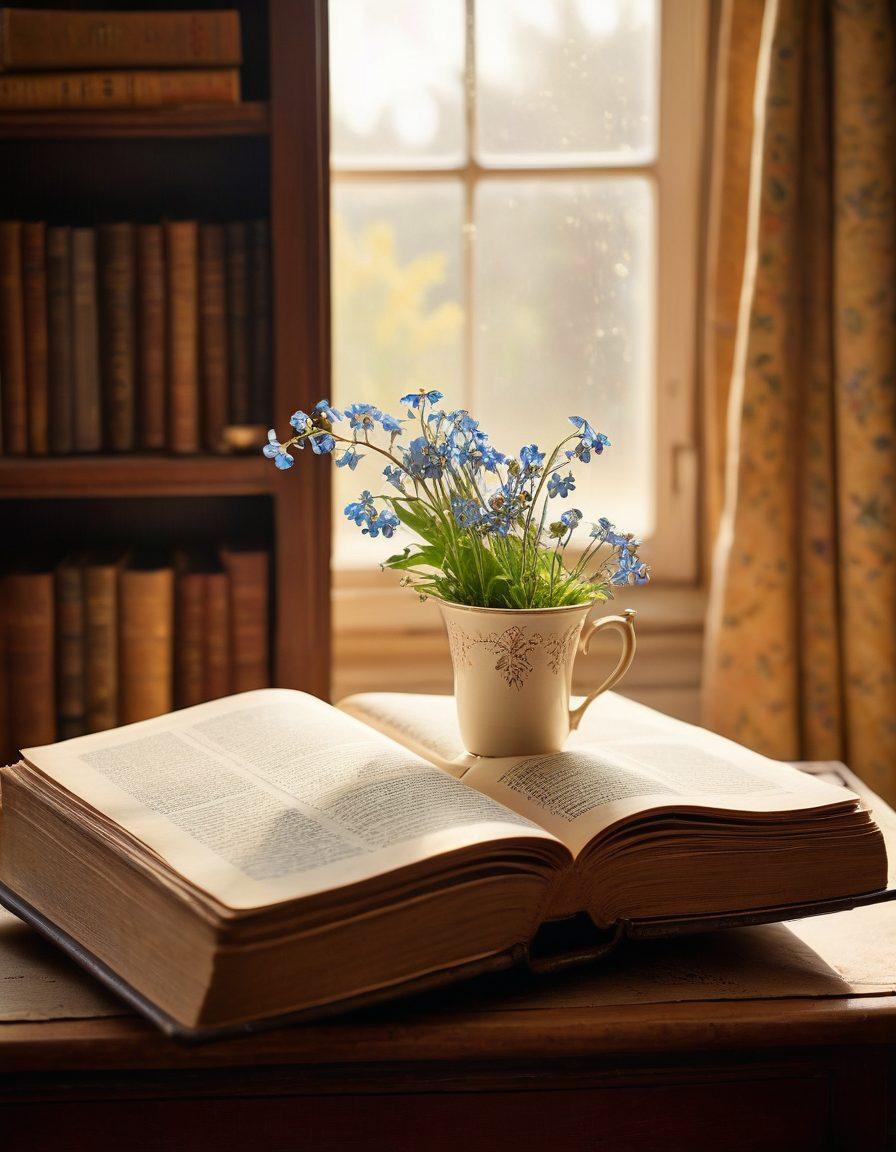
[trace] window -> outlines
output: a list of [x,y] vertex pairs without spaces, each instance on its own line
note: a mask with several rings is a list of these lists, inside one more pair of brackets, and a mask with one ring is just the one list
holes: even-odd
[[[705,12],[701,0],[678,0],[661,8],[659,0],[330,0],[334,401],[372,400],[399,415],[398,395],[422,386],[439,388],[451,406],[471,409],[499,447],[509,452],[534,439],[544,446],[564,434],[566,414],[584,414],[610,436],[614,448],[578,474],[577,502],[590,516],[606,515],[646,538],[643,551],[661,580],[694,581],[697,561],[694,423],[694,359]],[[335,566],[371,568],[371,546],[340,513],[361,486],[358,475],[339,470],[335,482]]]

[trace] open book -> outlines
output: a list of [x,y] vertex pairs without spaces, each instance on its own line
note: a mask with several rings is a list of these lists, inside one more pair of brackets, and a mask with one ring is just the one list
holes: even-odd
[[367,1001],[519,962],[546,967],[606,950],[623,934],[658,935],[724,924],[788,918],[883,898],[888,863],[881,833],[855,794],[610,694],[598,700],[563,754],[484,761],[463,754],[449,697],[369,695],[350,698],[338,709],[299,692],[265,689],[194,707],[168,716],[23,752],[22,762],[0,770],[0,901],[40,928],[165,1029],[195,1037]]

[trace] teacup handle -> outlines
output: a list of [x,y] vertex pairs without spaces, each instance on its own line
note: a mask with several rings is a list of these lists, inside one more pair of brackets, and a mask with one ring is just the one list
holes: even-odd
[[616,630],[621,634],[622,646],[620,657],[614,669],[596,689],[590,693],[580,705],[569,712],[569,726],[571,731],[577,728],[586,710],[596,697],[616,685],[626,673],[634,658],[636,647],[635,622],[636,611],[627,608],[622,615],[605,617],[598,620],[586,623],[579,640],[579,651],[587,656],[591,639],[600,631],[607,628]]

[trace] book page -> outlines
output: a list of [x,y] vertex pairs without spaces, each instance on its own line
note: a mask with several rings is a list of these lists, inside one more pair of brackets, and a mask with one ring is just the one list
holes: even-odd
[[[482,758],[469,754],[463,745],[453,696],[382,692],[357,694],[340,701],[337,707],[407,747],[448,773],[459,778]],[[595,741],[651,738],[677,725],[684,728],[691,728],[615,693],[606,692],[589,707],[578,729],[569,735],[567,749]],[[571,704],[575,708],[584,698],[572,698]]]
[[186,709],[169,716],[24,752],[28,762],[160,856],[172,869],[228,907],[253,908],[365,880],[385,872],[470,845],[511,838],[553,839],[526,818],[459,784],[403,748],[315,698],[287,690],[262,690]]
[[752,752],[720,736],[663,715],[611,692],[597,698],[561,753],[490,759],[464,754],[451,697],[375,694],[353,697],[339,705],[401,739],[411,741],[425,754],[429,740],[436,746],[430,760],[455,768],[464,783],[481,791],[551,831],[575,853],[600,832],[620,820],[648,811],[706,809],[721,813],[780,814],[855,802],[854,793]]
[[61,950],[0,906],[0,1023],[68,1018],[87,1018],[124,1015],[129,1010],[101,985],[82,971]]

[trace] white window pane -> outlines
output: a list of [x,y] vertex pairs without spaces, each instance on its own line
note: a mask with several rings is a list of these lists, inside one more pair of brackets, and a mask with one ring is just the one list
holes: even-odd
[[652,160],[656,149],[658,0],[477,0],[475,11],[476,47],[476,136],[479,159],[486,164],[517,166],[547,164],[573,165],[591,163],[632,164]]
[[462,163],[465,144],[463,96],[464,40],[464,0],[331,0],[329,8],[332,163],[335,168],[436,167]]
[[[403,415],[398,398],[421,387],[438,389],[448,396],[461,396],[463,356],[463,293],[462,280],[463,188],[459,180],[351,181],[334,183],[332,198],[332,265],[333,401],[339,407],[355,401],[371,402],[399,417]],[[340,515],[346,503],[365,487],[379,493],[382,465],[365,458],[354,472],[335,468],[336,558],[351,561],[351,553],[366,545],[361,554],[369,564],[372,545]]]
[[602,456],[576,468],[577,490],[564,506],[576,505],[591,519],[606,515],[625,529],[648,535],[654,525],[653,438],[654,258],[655,206],[649,178],[608,176],[583,179],[494,179],[480,184],[476,194],[475,325],[475,413],[503,451],[515,451],[524,443],[552,444],[570,429],[565,417],[580,414],[609,436],[613,446]]

